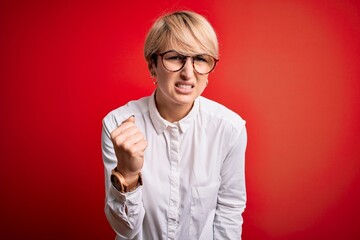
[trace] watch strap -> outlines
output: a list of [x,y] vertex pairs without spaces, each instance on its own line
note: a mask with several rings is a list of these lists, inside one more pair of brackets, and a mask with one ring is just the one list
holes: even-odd
[[117,171],[117,168],[116,168],[112,170],[111,179],[111,181],[114,187],[119,191],[123,193],[134,191],[139,185],[142,185],[142,176],[140,171],[139,174],[138,180],[131,183],[127,183],[125,179],[121,173]]

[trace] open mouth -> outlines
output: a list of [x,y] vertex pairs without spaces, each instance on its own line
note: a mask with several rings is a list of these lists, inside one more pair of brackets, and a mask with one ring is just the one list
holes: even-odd
[[193,85],[183,84],[175,84],[175,86],[181,89],[191,89],[195,87]]

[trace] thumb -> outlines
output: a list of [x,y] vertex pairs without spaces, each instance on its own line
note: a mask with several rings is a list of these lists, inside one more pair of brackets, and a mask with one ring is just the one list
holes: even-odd
[[123,123],[128,122],[136,123],[135,122],[135,116],[133,115],[132,114],[129,118],[124,121],[123,122]]

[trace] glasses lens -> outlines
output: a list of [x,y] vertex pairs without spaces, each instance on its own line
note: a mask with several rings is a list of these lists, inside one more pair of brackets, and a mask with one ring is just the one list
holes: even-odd
[[204,54],[205,55],[198,55],[194,56],[194,67],[197,72],[201,74],[206,74],[210,72],[214,67],[215,63],[215,59],[212,57],[208,55]]
[[164,67],[168,70],[171,71],[176,71],[180,70],[183,66],[185,61],[186,61],[186,57],[176,52],[170,51],[172,52],[166,52],[168,53],[164,54],[163,59],[162,57]]

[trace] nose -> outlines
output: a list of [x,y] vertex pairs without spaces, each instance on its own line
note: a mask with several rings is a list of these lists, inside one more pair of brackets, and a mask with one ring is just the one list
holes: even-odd
[[187,57],[184,67],[181,70],[181,76],[183,80],[188,80],[192,78],[194,74],[194,69],[193,64],[192,60],[193,61],[191,57]]

